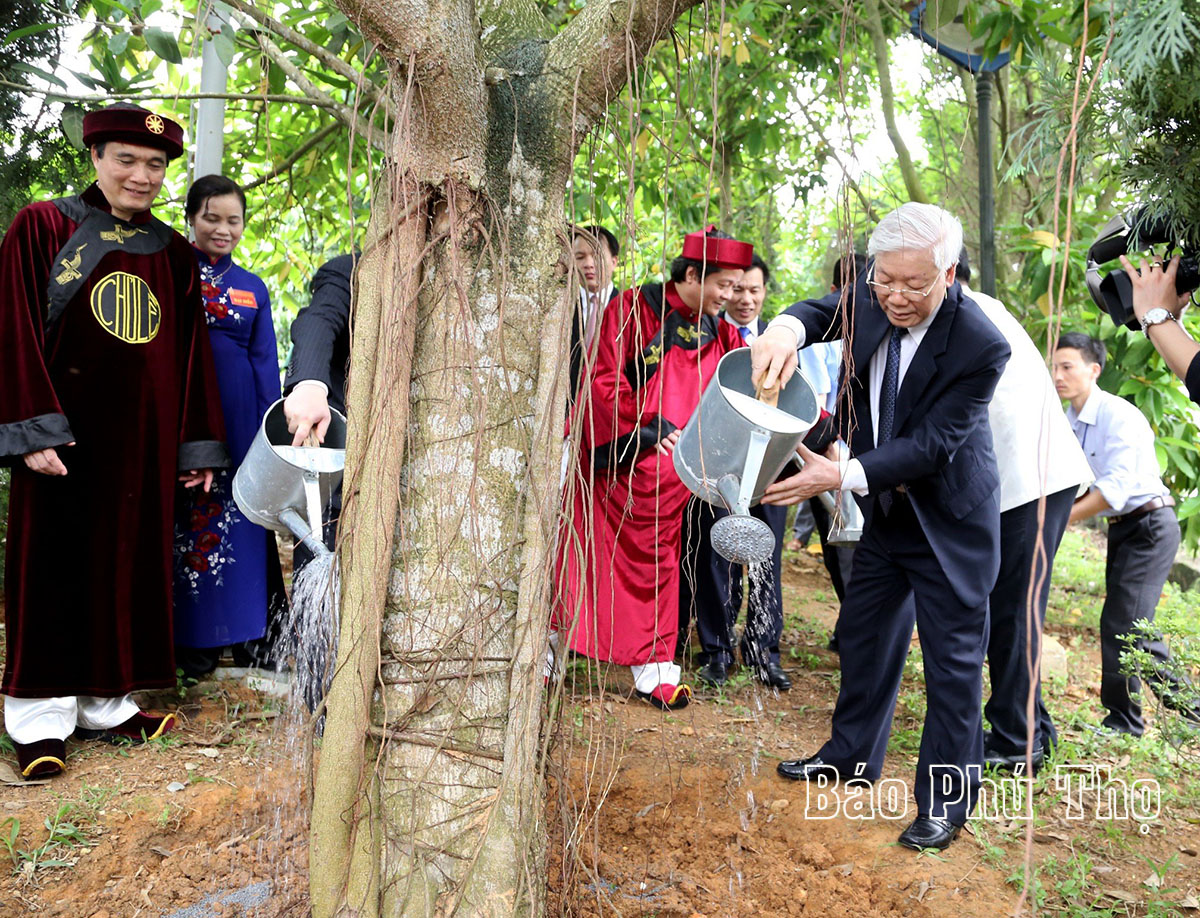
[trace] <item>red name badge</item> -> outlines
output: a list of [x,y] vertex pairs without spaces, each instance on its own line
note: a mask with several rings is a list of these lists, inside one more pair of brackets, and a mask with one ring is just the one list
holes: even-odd
[[247,291],[230,288],[228,293],[231,303],[237,306],[254,309],[258,308],[255,296],[252,291]]

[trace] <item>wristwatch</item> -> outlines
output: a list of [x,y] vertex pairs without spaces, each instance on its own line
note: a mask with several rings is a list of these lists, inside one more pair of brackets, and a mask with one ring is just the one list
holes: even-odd
[[1161,307],[1156,307],[1147,311],[1144,316],[1140,319],[1141,330],[1148,336],[1148,328],[1169,321],[1175,321],[1175,317],[1166,309]]

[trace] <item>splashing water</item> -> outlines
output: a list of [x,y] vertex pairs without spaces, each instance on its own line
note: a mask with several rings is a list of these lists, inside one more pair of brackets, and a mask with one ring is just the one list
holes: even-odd
[[339,616],[339,573],[335,553],[317,555],[298,571],[294,580],[289,614],[276,651],[277,658],[290,660],[295,675],[292,692],[294,704],[302,703],[309,713],[316,708],[327,691],[336,657]]

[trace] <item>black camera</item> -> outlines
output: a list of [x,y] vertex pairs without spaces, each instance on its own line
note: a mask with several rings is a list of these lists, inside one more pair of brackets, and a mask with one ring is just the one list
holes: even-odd
[[1138,331],[1141,325],[1133,314],[1131,281],[1123,268],[1114,269],[1101,278],[1100,266],[1131,250],[1135,251],[1166,242],[1171,246],[1163,257],[1166,262],[1177,248],[1181,257],[1176,276],[1176,289],[1179,294],[1189,293],[1200,287],[1200,259],[1196,254],[1179,245],[1164,222],[1144,219],[1142,210],[1135,208],[1127,213],[1113,218],[1101,230],[1098,238],[1089,249],[1087,257],[1086,281],[1090,294],[1097,305],[1108,313],[1115,325]]

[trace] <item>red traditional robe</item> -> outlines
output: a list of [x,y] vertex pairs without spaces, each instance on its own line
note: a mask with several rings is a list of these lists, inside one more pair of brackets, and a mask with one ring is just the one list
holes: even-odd
[[[148,210],[128,222],[97,214],[94,235],[81,249],[72,238],[79,224],[50,201],[22,209],[0,246],[0,461],[12,466],[6,569],[7,658],[0,692],[16,697],[37,698],[70,695],[114,696],[175,684],[171,618],[173,506],[179,470],[228,465],[217,386],[192,249],[182,236],[159,225],[160,251],[139,255],[127,251],[155,234]],[[69,472],[65,477],[41,475],[25,468],[23,454],[53,446]],[[73,281],[80,286],[51,321],[49,302],[56,284],[68,290]],[[111,209],[95,184],[80,197],[106,215]],[[105,253],[89,272],[86,267],[96,251]],[[69,239],[75,252],[56,258]]]
[[722,355],[742,344],[734,327],[711,316],[696,317],[669,283],[628,290],[604,312],[588,397],[575,407],[582,415],[577,470],[564,498],[570,513],[560,545],[555,626],[570,635],[570,648],[591,658],[632,666],[673,661],[678,631],[679,569],[682,511],[691,494],[675,472],[671,455],[660,455],[653,445],[688,422]]

